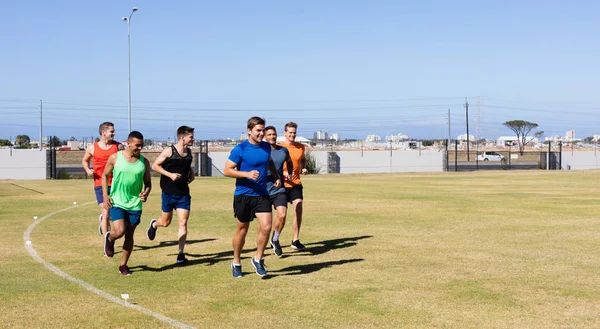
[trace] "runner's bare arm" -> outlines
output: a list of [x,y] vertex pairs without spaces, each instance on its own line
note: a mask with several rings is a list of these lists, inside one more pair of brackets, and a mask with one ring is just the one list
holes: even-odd
[[274,175],[272,176],[277,178],[276,179],[274,183],[274,187],[277,188],[279,188],[280,187],[282,182],[276,167],[271,157],[269,160],[269,164],[268,166],[271,173],[271,175]]
[[88,176],[93,176],[93,171],[90,167],[90,161],[93,157],[93,152],[94,148],[93,144],[90,144],[86,149],[85,153],[82,159],[82,166]]
[[228,177],[237,178],[247,178],[255,180],[258,179],[259,173],[257,170],[253,170],[249,172],[247,172],[239,171],[236,163],[228,159],[226,162],[223,174]]
[[188,175],[188,183],[190,183],[195,180],[195,174],[193,168],[190,168]]
[[150,193],[152,187],[150,170],[150,166],[149,161],[145,158],[144,157],[145,167],[145,171],[143,179],[144,179],[144,189],[139,195],[142,201],[142,202],[146,202],[147,198]]
[[286,169],[283,173],[285,181],[286,180],[291,180],[293,175],[293,163],[289,155],[289,153],[288,152],[286,158],[285,162],[285,166],[284,169]]
[[[195,180],[195,174],[193,169],[191,167],[188,173],[188,183],[190,183]],[[192,152],[190,148],[187,148],[187,152],[190,153]]]
[[110,209],[112,206],[112,201],[109,196],[108,191],[108,178],[112,172],[117,158],[117,153],[111,155],[108,159],[103,173],[102,174],[102,186],[103,196],[104,200],[103,205],[105,209]]
[[306,167],[306,162],[305,151],[303,151],[300,163],[301,173],[303,174],[307,174],[308,172],[307,168]]

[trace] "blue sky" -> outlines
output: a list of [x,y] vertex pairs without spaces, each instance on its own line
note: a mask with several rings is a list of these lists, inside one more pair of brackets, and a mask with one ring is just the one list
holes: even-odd
[[135,6],[140,8],[131,21],[132,128],[151,138],[168,138],[177,126],[186,124],[197,128],[197,139],[239,137],[249,116],[258,115],[282,130],[284,122],[297,121],[300,135],[310,137],[317,128],[351,138],[363,138],[369,134],[385,135],[403,133],[419,138],[439,138],[447,136],[447,112],[450,108],[452,136],[465,132],[464,97],[470,97],[470,132],[491,138],[512,133],[500,124],[513,118],[537,122],[547,135],[561,135],[573,128],[579,138],[600,133],[600,120],[596,114],[600,109],[600,43],[598,39],[600,3],[593,1],[295,1],[39,1],[0,1],[0,139],[26,133],[36,140],[39,136],[39,99],[44,102],[44,136],[53,134],[63,138],[96,136],[99,122],[114,121],[119,139],[127,134],[127,24],[120,21]]

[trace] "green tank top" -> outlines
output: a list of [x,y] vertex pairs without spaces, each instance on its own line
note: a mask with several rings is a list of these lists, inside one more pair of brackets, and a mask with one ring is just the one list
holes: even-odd
[[121,150],[117,154],[117,159],[113,171],[113,178],[110,196],[111,197],[113,206],[116,207],[127,210],[142,210],[142,202],[139,196],[143,189],[144,185],[143,179],[145,172],[145,164],[144,157],[140,154],[140,159],[134,163],[129,163],[125,158]]

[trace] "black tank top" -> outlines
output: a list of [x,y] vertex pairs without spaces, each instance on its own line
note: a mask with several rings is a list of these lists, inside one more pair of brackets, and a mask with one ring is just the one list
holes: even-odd
[[171,146],[172,150],[172,155],[163,162],[162,167],[168,172],[181,174],[182,176],[179,180],[175,181],[168,177],[161,174],[160,183],[162,191],[167,194],[177,195],[180,196],[189,195],[188,177],[191,167],[193,157],[189,148],[186,148],[186,156],[181,156],[178,152],[175,146]]

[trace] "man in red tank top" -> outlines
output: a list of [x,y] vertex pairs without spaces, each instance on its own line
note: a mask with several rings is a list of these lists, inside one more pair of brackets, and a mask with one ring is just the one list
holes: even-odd
[[[94,189],[98,205],[100,206],[101,214],[99,217],[99,233],[102,234],[109,231],[109,213],[103,206],[102,175],[108,159],[111,155],[123,149],[122,145],[114,140],[115,131],[113,123],[109,122],[103,122],[99,127],[100,140],[89,145],[82,160],[82,165],[87,174],[93,177],[94,183]],[[109,190],[112,183],[112,174],[108,179]],[[93,169],[90,168],[90,160],[93,160]]]

